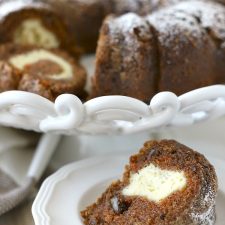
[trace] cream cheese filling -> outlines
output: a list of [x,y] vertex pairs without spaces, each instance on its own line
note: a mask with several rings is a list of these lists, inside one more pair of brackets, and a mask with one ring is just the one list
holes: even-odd
[[126,196],[140,196],[145,197],[149,200],[151,201],[158,202],[164,199],[173,193],[177,191],[181,190],[186,186],[187,180],[183,171],[179,171],[163,170],[156,166],[152,164],[149,164],[149,165],[138,171],[138,173],[133,174],[132,173],[130,177],[130,181],[129,185],[122,190],[122,194]]
[[53,33],[43,26],[40,20],[38,19],[27,19],[22,22],[15,31],[13,39],[14,43],[26,45],[27,44],[39,46],[47,48],[55,48],[59,47],[60,43],[57,37]]
[[48,77],[55,80],[65,79],[69,79],[73,77],[73,70],[70,64],[64,59],[48,51],[41,49],[39,50],[34,50],[23,54],[19,54],[10,58],[9,61],[12,65],[18,69],[23,70],[26,65],[32,64],[36,63],[41,60],[49,60],[57,64],[62,68],[62,72],[61,73],[49,75]]

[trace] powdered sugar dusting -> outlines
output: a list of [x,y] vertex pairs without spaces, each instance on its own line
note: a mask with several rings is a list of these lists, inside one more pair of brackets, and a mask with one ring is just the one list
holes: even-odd
[[[153,26],[158,33],[158,38],[161,45],[170,48],[176,38],[179,44],[190,42],[196,45],[201,45],[203,40],[205,40],[208,36],[213,39],[215,38],[221,41],[221,47],[225,42],[225,8],[218,3],[205,2],[198,0],[192,0],[190,1],[185,1],[166,8],[164,8],[146,17],[140,17],[133,13],[129,13],[117,18],[109,20],[110,31],[113,37],[118,34],[124,36],[132,34],[135,27],[141,27],[141,29],[145,34],[149,33],[149,23]],[[134,11],[137,7],[137,1],[127,0],[120,3],[125,5],[129,3],[130,11]],[[127,38],[127,41],[133,41],[133,39]]]
[[204,38],[202,31],[199,29],[199,25],[195,18],[185,12],[181,10],[176,10],[178,9],[174,6],[175,7],[170,7],[166,9],[161,10],[147,17],[148,20],[152,25],[158,33],[158,38],[161,45],[170,48],[174,45],[178,47],[178,43],[179,45],[183,43],[191,42],[197,44],[195,45],[201,44],[202,38]]
[[145,36],[145,38],[150,38],[151,34],[150,33],[149,27],[146,21],[141,17],[133,13],[129,13],[122,16],[108,21],[108,24],[110,32],[111,37],[115,40],[114,38],[123,38],[126,43],[126,45],[133,45],[136,39],[135,28],[138,28],[140,32],[140,36]]
[[[196,207],[192,208],[192,212],[191,214],[192,220],[196,223],[200,225],[214,225],[216,219],[215,212],[215,202],[216,194],[215,192],[209,184],[205,183],[201,194],[202,196],[201,206],[206,209],[202,212],[199,212],[198,209],[196,211]],[[199,208],[198,206],[197,208]]]
[[140,17],[134,13],[128,13],[120,17],[116,18],[112,21],[111,20],[110,27],[110,31],[115,32],[121,32],[121,34],[124,34],[126,32],[132,32],[132,29],[136,26],[138,26],[144,24],[143,18],[141,17]]
[[210,206],[206,211],[201,214],[197,213],[191,213],[192,220],[196,223],[200,225],[214,225],[215,223],[215,204],[214,204]]
[[177,10],[182,10],[191,15],[199,20],[199,23],[203,29],[210,29],[217,38],[219,38],[224,41],[225,39],[225,8],[220,6],[220,4],[213,2],[193,1],[189,1],[187,2],[183,2],[179,4],[176,5]]
[[166,9],[162,9],[147,17],[150,22],[160,34],[159,40],[163,46],[170,47],[172,41],[173,43],[176,36],[180,42],[189,40],[197,44],[201,44],[202,40],[207,36],[208,36],[215,41],[214,39],[221,41],[221,46],[225,41],[225,8],[217,3],[206,2],[193,0],[194,1],[186,1],[167,8]]

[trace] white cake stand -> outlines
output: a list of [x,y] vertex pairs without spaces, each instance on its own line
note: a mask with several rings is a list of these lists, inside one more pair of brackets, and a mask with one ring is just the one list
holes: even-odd
[[148,105],[134,98],[122,96],[106,96],[93,99],[84,103],[76,96],[69,94],[64,94],[59,96],[54,103],[38,95],[20,91],[9,91],[0,94],[0,124],[6,126],[14,127],[46,133],[53,132],[63,134],[89,134],[93,135],[100,134],[124,134],[137,133],[143,131],[150,131],[167,126],[186,126],[221,117],[225,114],[225,85],[215,85],[194,90],[178,97],[174,93],[168,92],[162,92],[155,95]]

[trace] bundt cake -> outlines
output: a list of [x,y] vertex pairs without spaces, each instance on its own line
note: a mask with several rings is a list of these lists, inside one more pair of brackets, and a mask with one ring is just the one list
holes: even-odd
[[[75,55],[82,52],[94,52],[96,47],[98,37],[100,28],[105,17],[110,14],[121,15],[128,12],[133,12],[143,16],[148,14],[151,12],[167,6],[175,4],[181,1],[189,1],[187,0],[105,0],[26,0],[0,0],[0,43],[4,43],[9,41],[19,44],[28,44],[37,45],[41,47],[59,47],[64,49]],[[213,0],[218,1],[225,3],[225,0]]]
[[122,179],[112,183],[97,201],[97,202],[86,208],[81,214],[84,220],[84,224],[89,225],[185,225],[211,225],[215,224],[216,217],[215,212],[215,198],[217,194],[217,178],[213,167],[204,156],[181,144],[172,140],[163,140],[161,141],[152,141],[146,142],[138,154],[131,156],[129,165],[125,166],[125,171]]
[[80,66],[76,60],[63,51],[58,49],[51,50],[39,47],[17,45],[13,44],[0,45],[0,91],[15,90],[21,90],[36,93],[45,97],[51,100],[53,100],[59,95],[63,93],[72,93],[82,97],[86,76],[85,70]]
[[141,17],[131,12],[120,17],[111,16],[107,18],[102,27],[97,51],[96,68],[95,74],[93,78],[93,96],[111,95],[115,94],[126,95],[148,102],[154,94],[160,91],[172,91],[179,95],[196,88],[223,82],[225,81],[225,50],[224,46],[225,42],[225,8],[218,3],[195,1],[185,1],[157,11],[145,17]]

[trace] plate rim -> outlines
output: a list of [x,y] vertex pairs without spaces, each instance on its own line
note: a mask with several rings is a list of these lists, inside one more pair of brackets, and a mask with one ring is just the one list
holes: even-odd
[[48,200],[51,196],[53,192],[55,185],[65,179],[74,171],[81,168],[86,167],[87,163],[93,165],[107,159],[112,158],[116,158],[121,159],[121,157],[129,159],[126,154],[121,154],[117,155],[111,156],[108,155],[91,157],[77,161],[70,163],[66,165],[61,168],[44,180],[32,205],[31,211],[36,225],[38,220],[38,224],[42,225],[46,225],[50,224],[50,217],[46,212],[45,210],[47,206],[48,202]]
[[[107,155],[91,157],[81,160],[70,163],[64,166],[54,173],[47,178],[45,180],[41,186],[35,199],[32,205],[31,211],[36,225],[50,225],[51,220],[50,215],[48,215],[46,208],[47,208],[47,204],[49,204],[49,200],[53,193],[55,187],[56,187],[57,183],[59,183],[66,179],[71,173],[75,171],[83,168],[86,167],[87,163],[91,165],[99,164],[102,160],[108,160],[117,159],[115,158],[125,160],[123,161],[129,160],[130,155],[128,154],[120,154],[116,155]],[[211,162],[213,161],[217,161],[222,163],[225,162],[225,160],[216,157],[210,156],[205,157]],[[125,167],[126,163],[124,163]],[[223,188],[222,191],[224,191]]]

